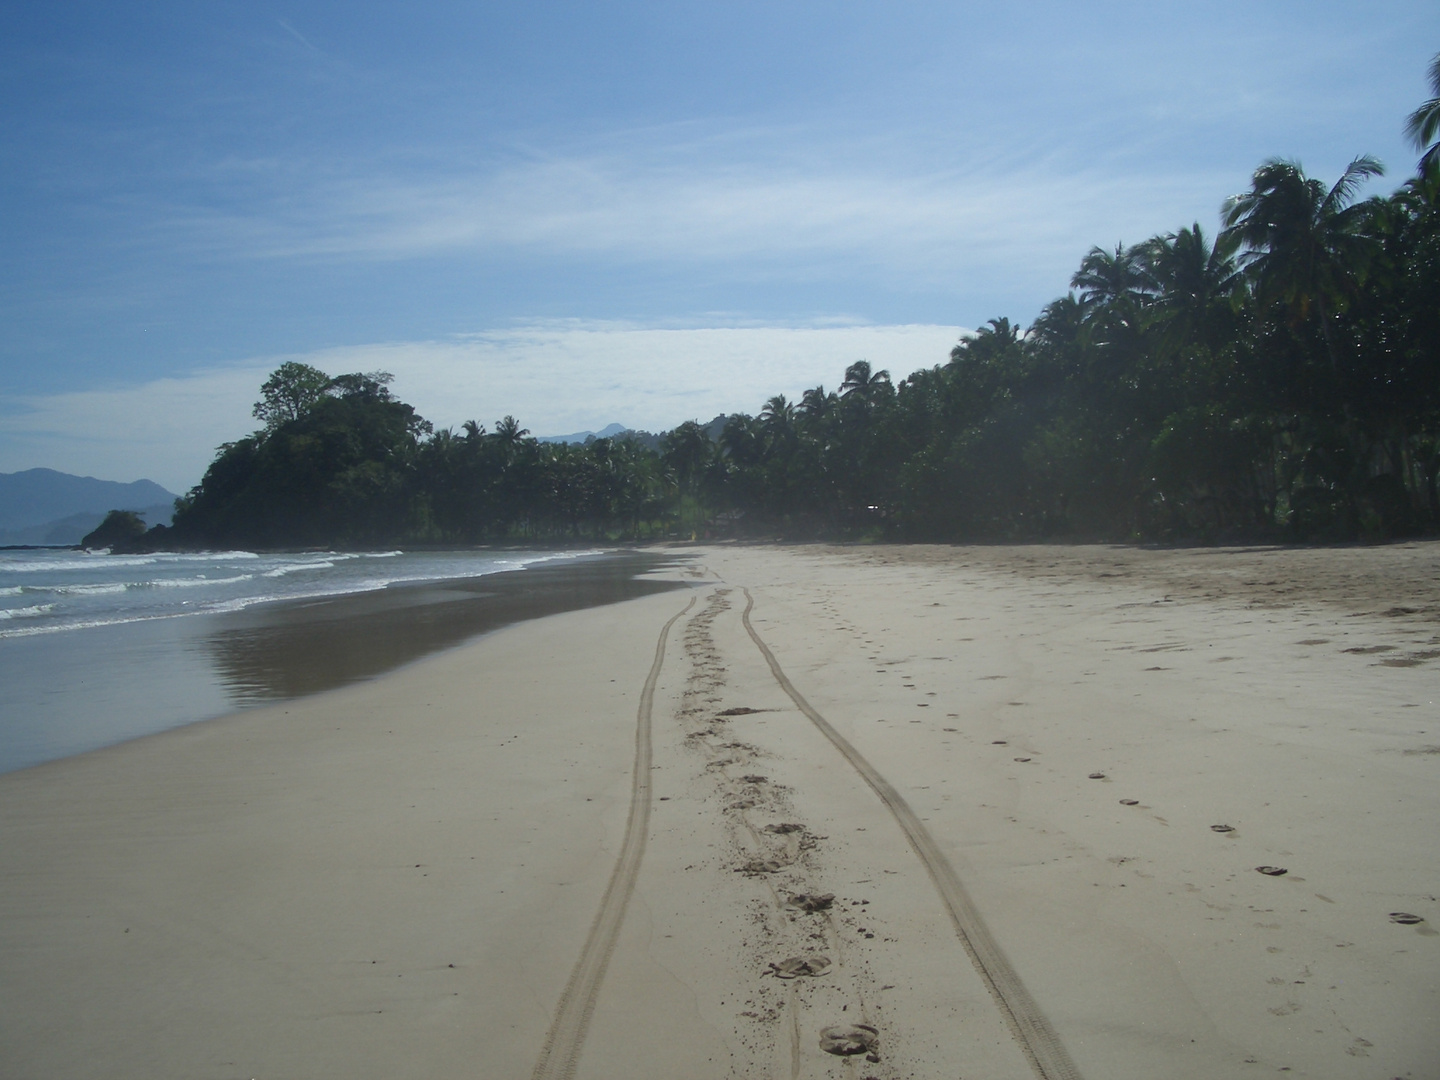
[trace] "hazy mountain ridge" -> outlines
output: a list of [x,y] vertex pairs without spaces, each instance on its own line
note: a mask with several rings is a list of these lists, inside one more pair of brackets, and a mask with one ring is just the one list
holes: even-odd
[[620,423],[612,423],[597,432],[588,430],[564,435],[537,436],[537,441],[543,443],[583,444],[590,438],[608,438],[616,436],[630,430]]
[[76,476],[45,468],[36,468],[14,473],[0,474],[0,545],[47,544],[73,544],[99,524],[110,509],[125,509],[137,511],[152,525],[168,522],[176,496],[148,479],[125,483]]

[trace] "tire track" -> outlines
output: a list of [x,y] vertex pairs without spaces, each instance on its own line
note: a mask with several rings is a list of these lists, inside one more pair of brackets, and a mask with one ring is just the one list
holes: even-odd
[[643,688],[637,712],[636,746],[629,814],[621,851],[599,908],[573,972],[561,996],[531,1080],[569,1080],[574,1074],[603,977],[621,928],[646,845],[651,804],[652,722],[653,701],[671,627],[697,602],[693,595],[688,605],[665,623],[659,636],[652,665]]
[[949,861],[900,793],[798,692],[751,623],[750,613],[755,603],[748,589],[742,589],[747,601],[741,617],[745,628],[764,658],[774,678],[798,708],[840,752],[887,807],[929,875],[946,908],[958,938],[1000,1010],[1026,1059],[1041,1080],[1080,1080],[1080,1074],[1060,1040],[989,931]]

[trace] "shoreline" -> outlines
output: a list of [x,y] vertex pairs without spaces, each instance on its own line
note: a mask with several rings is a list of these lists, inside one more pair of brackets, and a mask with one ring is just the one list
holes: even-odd
[[[11,974],[0,988],[5,1072],[18,1076],[313,1076],[548,1075],[546,1061],[573,1060],[577,1077],[1047,1075],[1204,1078],[1286,1070],[1297,1077],[1422,1076],[1440,1056],[1436,878],[1440,825],[1440,657],[1432,598],[1406,583],[1436,579],[1440,544],[1420,543],[1378,559],[1231,550],[1195,555],[1028,546],[1022,549],[689,546],[689,567],[664,573],[689,588],[519,623],[376,679],[0,777],[0,956]],[[947,865],[1004,965],[976,956],[934,882]],[[787,689],[785,681],[911,812],[930,853]],[[1040,1058],[995,1002],[1032,1007],[1061,1053]],[[824,1052],[822,1029],[874,1030],[875,1063]],[[639,796],[633,761],[649,691],[653,771]],[[641,858],[624,861],[638,797],[649,810]],[[777,977],[776,966],[814,954],[828,960],[821,974]],[[561,1023],[567,986],[581,986],[584,1024]]]
[[300,697],[376,677],[514,622],[666,588],[642,576],[667,558],[643,552],[617,551],[571,561],[547,562],[470,577],[392,583],[382,588],[263,601],[231,612],[182,613],[0,640],[0,679],[9,686],[9,698],[0,708],[0,774],[231,712]]

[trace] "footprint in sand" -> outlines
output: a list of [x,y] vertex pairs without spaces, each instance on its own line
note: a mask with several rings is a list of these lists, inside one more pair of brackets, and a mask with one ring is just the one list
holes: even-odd
[[1138,800],[1132,799],[1121,799],[1119,801],[1121,805],[1130,806],[1138,805]]
[[751,859],[741,866],[736,868],[736,872],[740,872],[749,875],[754,875],[774,873],[784,869],[785,863],[772,859]]
[[763,831],[778,834],[787,834],[799,832],[803,832],[805,828],[803,825],[795,823],[777,823],[765,826]]
[[1259,872],[1268,876],[1284,876],[1289,871],[1285,868],[1267,865],[1263,865],[1254,868]]
[[834,899],[834,894],[802,894],[794,894],[787,901],[789,905],[797,907],[806,912],[812,913],[827,910],[832,906]]
[[1094,772],[1088,775],[1088,778],[1094,780],[1102,780],[1106,778],[1106,774],[1102,772]]
[[831,967],[831,961],[823,955],[812,955],[801,957],[790,957],[778,963],[769,963],[770,972],[777,978],[788,979],[804,976],[818,976],[823,974]]
[[748,784],[762,784],[768,782],[768,778],[761,775],[746,775],[741,777],[741,782]]
[[878,1030],[865,1024],[831,1026],[821,1029],[819,1041],[821,1049],[828,1053],[840,1056],[850,1056],[862,1054],[875,1061],[879,1060],[875,1050],[878,1043]]
[[1404,925],[1415,925],[1425,921],[1422,917],[1410,913],[1400,912],[1392,912],[1389,917],[1392,922]]
[[1227,824],[1218,824],[1210,826],[1212,831],[1223,834],[1226,833],[1235,832],[1234,827]]

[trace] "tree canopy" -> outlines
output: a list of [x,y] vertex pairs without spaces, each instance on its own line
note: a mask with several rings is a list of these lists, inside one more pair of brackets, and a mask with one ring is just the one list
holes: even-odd
[[1423,153],[1418,173],[1388,197],[1359,198],[1361,186],[1383,170],[1373,158],[1358,156],[1333,183],[1309,176],[1298,162],[1274,159],[1257,167],[1248,189],[1224,201],[1213,240],[1198,222],[1127,245],[1093,248],[1082,257],[1066,294],[1047,305],[1028,328],[999,316],[957,342],[946,360],[897,380],[861,358],[846,365],[837,390],[807,388],[797,400],[757,392],[760,410],[574,445],[539,443],[514,417],[438,432],[393,395],[385,372],[331,376],[305,364],[285,363],[264,383],[254,413],[264,428],[222,448],[200,484],[179,502],[172,530],[151,530],[149,544],[266,546],[510,542],[703,534],[914,539],[1348,539],[1440,531],[1440,63],[1429,69],[1436,96],[1410,115],[1407,130]]

